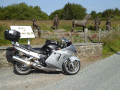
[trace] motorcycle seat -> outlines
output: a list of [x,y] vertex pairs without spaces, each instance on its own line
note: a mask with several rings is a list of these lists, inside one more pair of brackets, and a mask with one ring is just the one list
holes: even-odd
[[42,48],[33,48],[32,51],[40,54],[44,54],[44,52],[40,49]]
[[24,45],[20,44],[19,46],[24,49],[31,50],[29,51],[35,52],[40,54],[44,54],[44,52],[40,49],[42,48],[33,48],[29,45]]

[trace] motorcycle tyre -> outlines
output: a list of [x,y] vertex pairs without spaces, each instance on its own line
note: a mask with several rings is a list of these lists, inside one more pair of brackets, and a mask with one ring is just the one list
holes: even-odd
[[26,75],[30,74],[32,70],[31,71],[31,67],[27,68],[29,69],[25,71],[22,71],[18,66],[18,64],[22,64],[18,62],[16,62],[12,65],[14,66],[14,72],[19,75]]
[[73,73],[73,72],[68,71],[66,67],[67,62],[63,63],[63,73],[67,75],[74,75],[78,73],[80,69],[80,61],[77,62],[79,62],[79,66],[77,71]]

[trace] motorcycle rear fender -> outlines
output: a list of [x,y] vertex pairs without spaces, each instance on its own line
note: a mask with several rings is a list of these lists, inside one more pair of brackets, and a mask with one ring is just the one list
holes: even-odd
[[80,61],[76,56],[73,56],[69,57],[69,60],[72,62],[76,61],[74,60]]

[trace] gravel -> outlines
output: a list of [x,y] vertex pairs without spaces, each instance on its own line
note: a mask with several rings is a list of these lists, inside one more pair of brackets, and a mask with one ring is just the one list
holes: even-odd
[[17,87],[17,90],[32,89],[33,89],[37,87],[44,87],[48,85],[53,83],[54,82],[58,81],[64,78],[66,76],[62,74],[63,73],[57,72],[48,73],[41,71],[37,71],[39,70],[34,71],[32,74],[26,75],[18,75],[14,73],[13,74],[13,69],[12,67],[9,67],[5,68],[1,68],[0,71],[0,90],[16,90]]
[[[31,74],[27,75],[19,75],[15,74],[12,67],[3,67],[5,68],[0,68],[0,90],[16,90],[17,87],[17,90],[27,90],[25,89],[30,90],[30,89],[32,90],[38,88],[36,87],[42,88],[46,87],[50,85],[60,81],[66,78],[67,77],[69,76],[62,74],[64,73],[58,72],[50,72],[48,73],[43,71],[37,70],[32,72]],[[83,69],[88,66],[92,64],[93,62],[94,61],[89,61],[85,60],[87,61],[81,61],[81,69]]]

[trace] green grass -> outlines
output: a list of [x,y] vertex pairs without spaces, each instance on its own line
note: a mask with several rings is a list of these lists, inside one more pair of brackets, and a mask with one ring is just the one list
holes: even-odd
[[103,47],[103,57],[106,57],[111,55],[120,51],[120,33],[118,33],[114,31],[114,32],[108,35],[107,36],[107,37],[102,39]]
[[9,27],[2,25],[0,25],[0,46],[7,45],[5,44],[10,44],[10,41],[6,40],[5,41],[4,35],[4,31],[9,29]]

